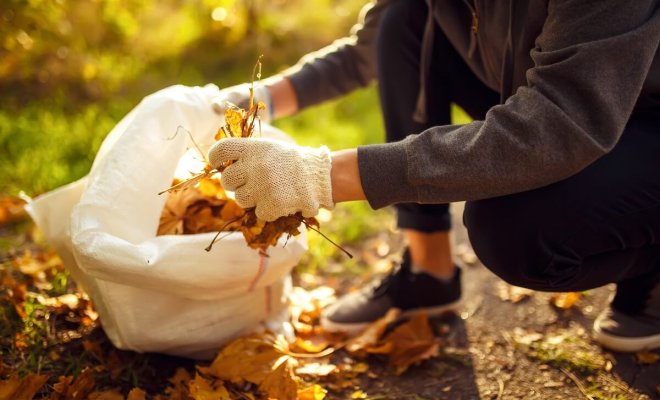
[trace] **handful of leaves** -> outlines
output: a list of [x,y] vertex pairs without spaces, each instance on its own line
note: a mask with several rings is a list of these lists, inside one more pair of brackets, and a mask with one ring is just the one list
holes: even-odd
[[[263,252],[270,246],[274,246],[283,234],[296,235],[300,233],[299,228],[301,223],[312,229],[318,228],[318,222],[314,217],[306,218],[299,213],[281,217],[274,221],[261,221],[256,216],[254,208],[243,209],[224,192],[218,174],[231,164],[231,160],[215,170],[207,161],[203,171],[186,180],[174,182],[172,187],[160,193],[170,193],[161,215],[158,235],[175,234],[189,234],[211,232],[219,232],[206,249],[210,250],[222,232],[241,231],[248,245]],[[252,136],[258,119],[258,111],[265,108],[264,102],[254,102],[254,91],[251,85],[248,111],[232,104],[225,112],[225,125],[220,127],[214,140],[221,140],[228,137],[248,138]]]

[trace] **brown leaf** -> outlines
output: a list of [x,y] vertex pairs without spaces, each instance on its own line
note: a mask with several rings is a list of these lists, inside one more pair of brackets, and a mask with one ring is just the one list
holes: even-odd
[[637,352],[636,355],[637,362],[640,364],[654,364],[660,361],[660,354],[657,354],[659,353],[648,350],[644,350],[646,351]]
[[146,398],[146,392],[141,389],[137,388],[133,388],[128,394],[126,400],[145,400]]
[[392,343],[392,350],[389,357],[389,364],[395,367],[396,374],[401,374],[407,370],[411,365],[418,364],[427,359],[437,356],[439,352],[439,344],[434,335],[429,324],[426,314],[418,314],[405,323],[399,326],[386,336],[384,341]]
[[4,196],[0,198],[0,226],[6,224],[17,221],[23,220],[27,218],[27,214],[25,210],[25,201],[17,197],[11,196]]
[[379,342],[382,335],[389,324],[397,320],[400,314],[400,309],[391,308],[384,317],[370,324],[362,333],[362,334],[350,340],[346,345],[346,350],[352,353],[356,353],[364,350],[369,347],[375,347]]
[[50,400],[79,400],[86,399],[88,395],[93,389],[95,385],[95,380],[93,375],[93,371],[89,368],[85,368],[78,377],[74,378],[73,376],[61,376],[58,378],[58,382],[53,385],[53,392]]
[[87,398],[89,400],[124,400],[124,396],[116,389],[107,390],[102,392],[94,392],[90,394]]
[[208,381],[198,374],[196,374],[194,379],[189,382],[189,386],[190,396],[195,400],[230,400],[230,395],[224,385],[220,380],[213,383]]
[[0,400],[31,400],[48,379],[48,376],[42,375],[29,374],[23,378],[15,377],[10,377],[8,380],[0,381]]

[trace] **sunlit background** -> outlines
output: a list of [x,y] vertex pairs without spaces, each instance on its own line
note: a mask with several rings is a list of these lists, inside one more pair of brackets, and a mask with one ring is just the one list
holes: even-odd
[[[118,120],[146,95],[172,84],[199,85],[214,83],[222,87],[250,80],[253,64],[261,53],[265,77],[292,65],[306,52],[317,49],[346,34],[354,23],[364,2],[359,0],[246,0],[242,1],[224,0],[3,0],[0,4],[0,173],[0,193],[16,194],[22,191],[32,196],[55,188],[85,175],[102,140]],[[341,101],[311,109],[301,115],[276,123],[303,144],[328,144],[334,149],[383,140],[382,127],[375,88],[371,87]]]

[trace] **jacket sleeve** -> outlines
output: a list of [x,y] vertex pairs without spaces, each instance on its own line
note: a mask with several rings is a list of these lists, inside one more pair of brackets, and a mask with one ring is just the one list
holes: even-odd
[[378,0],[366,5],[362,10],[357,24],[353,26],[350,35],[337,41],[326,47],[306,55],[293,67],[283,72],[283,75],[289,78],[296,92],[300,109],[340,96],[358,88],[366,86],[376,77],[374,45],[380,14],[391,0]]
[[362,184],[371,206],[375,208],[398,202],[437,203],[493,197],[529,190],[550,184],[575,174],[608,152],[616,145],[632,112],[660,42],[660,8],[657,0],[638,0],[633,3],[622,0],[556,0],[549,3],[547,19],[531,53],[534,65],[526,73],[527,85],[519,88],[504,104],[493,107],[483,120],[460,126],[437,126],[395,143],[359,147],[358,160]]

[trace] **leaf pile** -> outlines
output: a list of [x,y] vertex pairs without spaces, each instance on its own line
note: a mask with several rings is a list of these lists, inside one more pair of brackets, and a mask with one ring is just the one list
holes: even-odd
[[[175,181],[171,187],[165,191],[170,193],[161,215],[158,231],[158,235],[179,234],[190,234],[212,232],[222,232],[241,231],[249,247],[260,250],[263,254],[269,246],[274,246],[282,235],[294,236],[299,234],[301,223],[312,229],[320,225],[314,217],[305,218],[299,213],[281,217],[274,221],[263,221],[257,218],[254,208],[243,209],[232,199],[228,197],[221,185],[217,174],[233,163],[229,161],[216,170],[206,162],[204,170],[190,178],[183,181]],[[228,137],[241,138],[248,138],[253,135],[255,124],[259,121],[258,112],[266,107],[263,102],[254,102],[253,88],[250,86],[250,98],[248,111],[230,104],[225,111],[225,125],[220,127],[214,140],[221,140]],[[209,251],[218,238],[217,234],[206,250]]]

